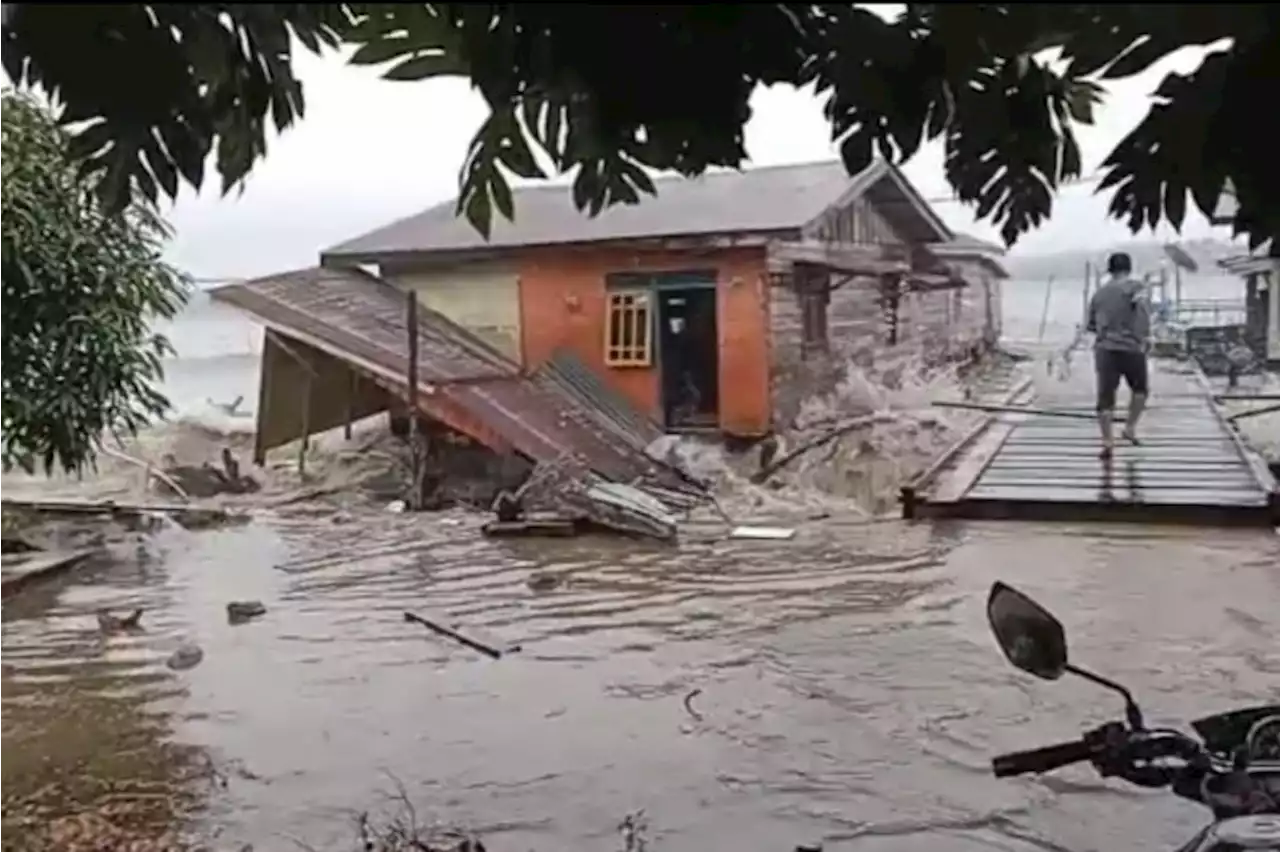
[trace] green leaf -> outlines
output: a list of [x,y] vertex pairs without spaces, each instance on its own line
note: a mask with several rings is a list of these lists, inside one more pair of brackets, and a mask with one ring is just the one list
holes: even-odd
[[[72,159],[68,136],[43,107],[25,95],[4,93],[3,139],[4,187],[0,226],[3,231],[3,385],[3,467],[74,472],[91,470],[103,434],[135,432],[163,413],[167,403],[153,385],[161,379],[160,363],[152,350],[158,345],[149,330],[153,320],[171,318],[182,305],[187,282],[161,260],[167,228],[154,210],[136,201],[138,194],[157,191],[145,164],[110,159],[94,176],[86,176]],[[134,201],[116,212],[98,202],[99,195],[122,196],[130,180],[138,182]]]
[[368,65],[381,64],[401,57],[415,49],[415,43],[407,37],[385,37],[380,40],[367,43],[358,48],[348,60],[351,65]]
[[444,75],[463,75],[467,73],[467,66],[460,58],[443,53],[438,54],[426,54],[413,57],[393,67],[382,75],[389,80],[413,81]]
[[486,192],[464,191],[459,198],[459,210],[463,213],[470,224],[487,240],[490,236],[492,213],[489,196]]
[[513,219],[514,213],[514,199],[509,185],[505,177],[496,167],[491,173],[488,183],[488,191],[494,205],[502,216],[509,220]]

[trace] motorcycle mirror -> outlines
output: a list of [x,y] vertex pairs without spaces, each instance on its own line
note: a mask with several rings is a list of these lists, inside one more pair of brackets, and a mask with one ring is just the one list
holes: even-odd
[[987,601],[987,613],[989,624],[1005,656],[1016,668],[1045,680],[1056,680],[1068,669],[1068,658],[1064,627],[1054,616],[1030,598],[1001,582],[995,582]]

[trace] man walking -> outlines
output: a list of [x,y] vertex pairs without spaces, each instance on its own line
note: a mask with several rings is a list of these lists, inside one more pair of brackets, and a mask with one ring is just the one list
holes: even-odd
[[1090,301],[1086,329],[1095,335],[1094,348],[1097,386],[1097,411],[1103,444],[1100,456],[1104,461],[1110,459],[1113,451],[1114,412],[1118,387],[1122,377],[1130,390],[1130,399],[1123,437],[1134,445],[1138,445],[1137,426],[1145,406],[1148,393],[1148,373],[1147,356],[1150,328],[1149,310],[1142,283],[1131,278],[1132,263],[1128,253],[1114,253],[1108,259],[1107,270],[1111,278],[1097,290]]

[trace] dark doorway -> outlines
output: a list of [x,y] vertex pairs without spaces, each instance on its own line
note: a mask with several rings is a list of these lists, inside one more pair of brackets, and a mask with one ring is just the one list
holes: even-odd
[[709,429],[718,426],[719,400],[718,373],[718,332],[716,314],[716,291],[714,286],[660,288],[658,292],[659,358],[665,426],[675,429]]

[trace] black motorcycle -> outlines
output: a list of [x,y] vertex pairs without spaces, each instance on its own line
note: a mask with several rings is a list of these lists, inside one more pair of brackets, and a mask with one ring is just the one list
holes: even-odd
[[1213,715],[1191,723],[1199,740],[1174,730],[1146,728],[1140,710],[1129,691],[1121,685],[1069,663],[1063,624],[1034,601],[1003,583],[994,583],[987,605],[988,621],[1004,654],[1015,667],[1045,680],[1056,680],[1067,672],[1117,692],[1124,700],[1126,721],[1107,723],[1072,742],[996,757],[991,763],[996,777],[1045,772],[1071,764],[1089,761],[1102,777],[1118,777],[1136,785],[1154,788],[1169,787],[1177,795],[1209,807],[1214,820],[1177,852],[1280,852],[1280,705],[1272,704]]

